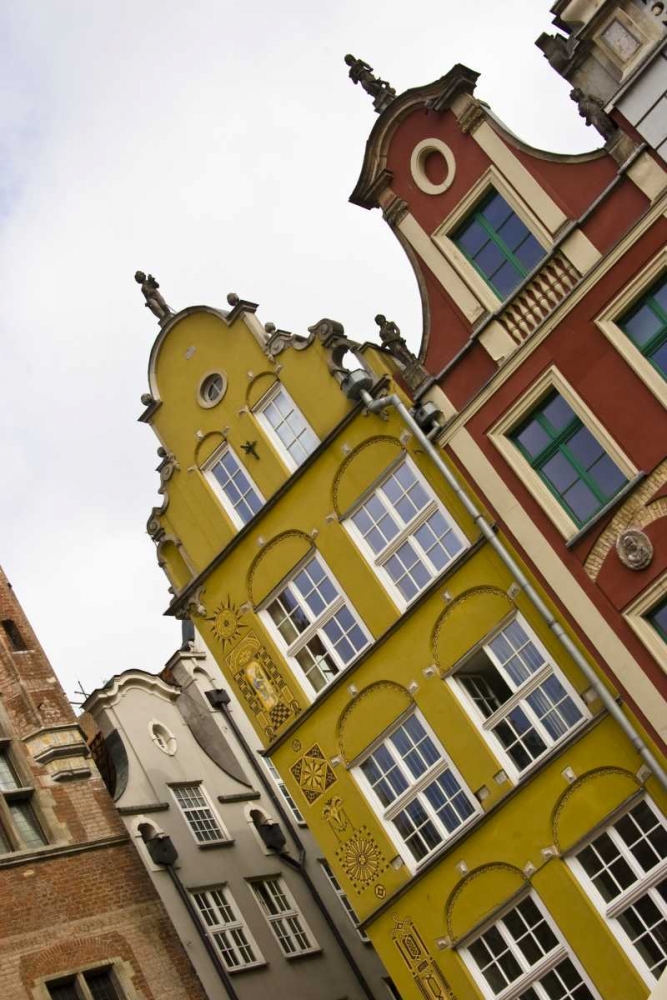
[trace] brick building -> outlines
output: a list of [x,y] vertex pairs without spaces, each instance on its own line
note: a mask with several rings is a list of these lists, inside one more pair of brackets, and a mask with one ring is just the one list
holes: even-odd
[[0,569],[0,899],[0,997],[24,1000],[203,1000],[201,986],[91,758],[68,701],[4,573]]

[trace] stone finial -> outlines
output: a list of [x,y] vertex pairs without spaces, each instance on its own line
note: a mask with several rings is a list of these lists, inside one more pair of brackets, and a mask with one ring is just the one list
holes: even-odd
[[240,300],[238,295],[234,292],[230,292],[227,296],[227,301],[229,305],[233,307],[237,305]]
[[273,322],[268,322],[264,324],[264,329],[267,334],[272,335],[276,330],[276,326]]
[[355,84],[360,84],[365,91],[373,98],[373,106],[379,114],[386,109],[396,96],[396,91],[389,83],[373,75],[373,70],[371,66],[362,60],[348,54],[345,58],[345,63],[350,67],[349,76]]
[[164,325],[171,315],[173,315],[173,311],[167,304],[159,289],[159,285],[156,279],[150,274],[146,275],[143,271],[135,271],[135,280],[140,286],[145,299],[145,306],[158,318],[160,325]]
[[604,110],[603,102],[598,98],[584,93],[580,88],[576,87],[570,93],[570,97],[578,106],[579,114],[585,121],[587,125],[595,127],[606,141],[612,138],[618,130],[616,125],[610,117]]

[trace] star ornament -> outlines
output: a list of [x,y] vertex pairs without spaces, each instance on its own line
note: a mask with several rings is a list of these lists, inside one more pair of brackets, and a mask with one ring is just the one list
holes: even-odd
[[239,609],[228,598],[215,609],[212,616],[208,618],[213,636],[222,646],[225,651],[242,637],[245,627],[242,620],[243,616]]

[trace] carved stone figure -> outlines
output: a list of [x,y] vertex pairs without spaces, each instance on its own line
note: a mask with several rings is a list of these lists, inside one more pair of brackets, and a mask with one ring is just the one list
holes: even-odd
[[349,54],[345,56],[345,63],[350,67],[349,76],[355,84],[360,84],[365,91],[374,98],[374,107],[376,111],[381,112],[392,102],[396,95],[395,89],[387,82],[373,75],[372,67],[362,60]]
[[402,336],[399,327],[392,321],[388,321],[384,315],[379,314],[374,318],[380,329],[380,338],[384,347],[402,365],[402,376],[411,388],[416,389],[428,378],[428,374],[415,355],[410,349]]
[[651,541],[645,533],[638,529],[629,528],[623,531],[618,537],[616,543],[616,549],[618,557],[622,564],[631,569],[637,571],[644,569],[651,563],[653,556],[653,547]]
[[594,126],[607,142],[617,131],[617,126],[603,109],[603,102],[598,98],[586,94],[579,88],[574,88],[570,93],[570,98],[577,104],[580,116],[585,120],[586,124]]
[[150,274],[146,275],[142,270],[135,273],[135,280],[141,286],[141,290],[146,301],[145,304],[158,319],[162,325],[174,312],[167,304],[159,290],[159,285],[156,279]]

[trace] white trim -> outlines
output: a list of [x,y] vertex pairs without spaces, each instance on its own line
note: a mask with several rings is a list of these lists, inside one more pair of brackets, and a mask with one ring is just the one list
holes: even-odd
[[[604,826],[598,826],[582,841],[578,843],[575,850],[565,860],[568,866],[584,889],[588,897],[602,916],[606,926],[615,938],[646,985],[653,990],[658,981],[617,921],[619,915],[667,876],[667,858],[648,872],[641,871],[630,850],[613,828],[615,824],[641,802],[645,802],[667,828],[665,816],[649,796],[642,796],[638,801],[635,796],[620,810],[615,811]],[[605,901],[586,872],[578,857],[581,852],[603,833],[608,835],[625,861],[637,877],[637,882],[611,902]]]
[[[461,659],[445,678],[447,684],[504,770],[518,783],[526,780],[527,776],[553,754],[562,743],[591,719],[591,714],[583,700],[524,617],[518,612],[500,622]],[[545,661],[543,665],[517,688],[507,681],[504,669],[493,652],[486,647],[514,621],[518,622]],[[552,675],[557,680],[572,699],[582,715],[581,720],[573,725],[559,738],[554,740],[526,702],[529,695]],[[498,671],[512,691],[512,696],[487,718],[476,705],[458,675],[463,671],[473,655],[483,652]],[[518,704],[533,724],[534,728],[546,746],[545,751],[524,768],[519,769],[492,730]]]
[[[346,513],[342,523],[354,543],[374,572],[398,609],[403,611],[418,598],[430,584],[449,568],[470,546],[470,541],[410,457],[403,454],[396,462],[392,463],[356,501]],[[403,464],[407,467],[429,498],[427,505],[418,512],[408,524],[404,524],[396,514],[389,498],[384,495],[379,500],[390,513],[390,518],[399,529],[398,533],[379,554],[375,553],[353,521],[354,516],[385,484]],[[436,512],[440,513],[451,529],[453,535],[461,544],[460,550],[452,556],[442,569],[436,569],[414,536],[419,527]],[[428,582],[409,599],[404,596],[392,579],[385,565],[394,554],[408,539],[417,547],[421,564],[430,574]]]
[[[275,381],[255,406],[253,411],[261,427],[285,466],[290,472],[294,472],[318,446],[320,441],[309,422],[284,385],[279,381]],[[284,394],[294,411],[300,418],[304,425],[305,431],[311,434],[316,442],[313,447],[300,462],[296,461],[280,438],[265,414],[266,409],[280,393]]]
[[633,602],[624,612],[624,618],[652,654],[663,671],[667,672],[667,644],[646,617],[649,612],[667,596],[667,573],[664,573]]
[[[201,781],[194,780],[178,782],[169,786],[170,790],[178,808],[183,817],[193,839],[198,846],[207,846],[229,842],[231,838],[228,831],[215,808]],[[205,802],[205,806],[192,806],[191,809],[206,808],[210,811],[212,819],[217,825],[221,833],[221,837],[210,840],[201,840],[197,836],[186,807],[182,805],[176,793],[178,788],[185,788],[189,789],[196,788]]]
[[213,469],[221,460],[225,453],[229,453],[247,479],[251,488],[256,494],[260,502],[260,509],[265,504],[265,499],[250,474],[245,464],[241,462],[238,456],[229,443],[225,442],[217,448],[201,467],[204,479],[222,506],[234,526],[240,529],[252,519],[245,521],[240,517],[214,475]]
[[[412,152],[410,162],[410,169],[412,178],[419,189],[427,195],[438,195],[444,193],[452,184],[456,175],[456,163],[451,149],[441,140],[437,138],[426,138],[417,143]],[[438,153],[444,158],[446,165],[446,172],[444,180],[436,184],[430,181],[425,170],[425,162],[430,153]]]
[[[236,973],[266,965],[266,961],[254,938],[246,921],[227,883],[222,883],[202,888],[191,888],[187,890],[193,901],[202,927],[229,973]],[[242,961],[237,965],[230,965],[215,934],[234,933],[239,930],[245,938],[247,946],[255,953],[255,959],[251,961]],[[204,897],[208,909],[224,919],[212,925],[208,923],[196,898],[197,896]],[[217,900],[209,895],[216,892],[221,894],[225,905],[232,913],[234,919],[227,921],[225,915]],[[242,959],[241,946],[237,940],[233,940],[233,949]]]
[[[200,380],[197,391],[197,401],[200,406],[205,409],[210,409],[216,406],[221,402],[225,395],[228,387],[228,382],[226,374],[219,370],[215,369],[205,373]],[[204,390],[206,383],[216,377],[221,378],[221,388],[220,393],[214,400],[208,400],[204,394]]]
[[556,390],[567,402],[581,421],[630,482],[634,479],[638,471],[636,467],[610,436],[604,427],[555,366],[551,366],[533,384],[504,414],[488,432],[488,436],[518,478],[528,489],[547,514],[564,538],[569,539],[582,530],[553,494],[510,438],[512,431],[527,418],[530,414],[552,390]]
[[[436,734],[429,725],[420,710],[416,708],[408,713],[404,713],[367,747],[351,769],[352,774],[388,837],[394,844],[409,871],[413,874],[445,846],[457,839],[473,825],[483,813],[482,808]],[[409,786],[387,806],[383,804],[363,772],[362,765],[382,745],[387,744],[391,736],[413,716],[417,719],[441,755],[417,780],[405,766],[399,751],[392,747],[389,751],[396,766]],[[472,809],[471,815],[460,823],[456,829],[450,833],[429,803],[425,803],[421,793],[445,771],[451,772]],[[415,859],[408,844],[399,833],[392,820],[418,797],[421,804],[441,838],[440,842],[420,860]]]
[[[268,875],[263,877],[248,880],[254,898],[272,933],[276,940],[282,956],[289,960],[317,952],[321,950],[316,938],[297,904],[284,879],[281,875]],[[282,946],[281,939],[274,926],[284,921],[289,922],[290,918],[295,918],[301,928],[302,933],[310,942],[309,947],[290,953]],[[257,892],[256,886],[267,883],[277,883],[279,893],[285,898],[288,908],[273,914],[268,912],[266,906]],[[294,938],[295,934],[294,927],[290,926],[290,936]]]

